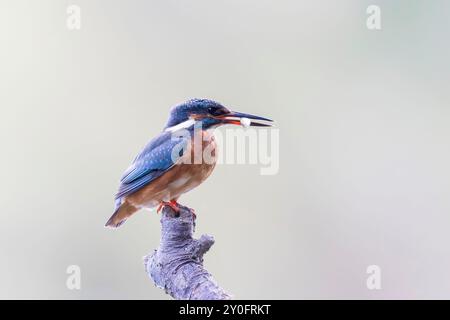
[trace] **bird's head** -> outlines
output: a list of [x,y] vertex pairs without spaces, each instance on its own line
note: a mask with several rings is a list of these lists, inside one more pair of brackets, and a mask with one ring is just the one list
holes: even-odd
[[171,109],[169,119],[165,128],[167,130],[173,128],[178,129],[187,128],[193,125],[197,121],[201,121],[203,130],[204,129],[214,128],[218,126],[227,124],[264,127],[271,126],[270,124],[262,122],[260,121],[273,122],[270,119],[250,114],[243,113],[230,110],[219,103],[208,99],[192,99],[175,106]]

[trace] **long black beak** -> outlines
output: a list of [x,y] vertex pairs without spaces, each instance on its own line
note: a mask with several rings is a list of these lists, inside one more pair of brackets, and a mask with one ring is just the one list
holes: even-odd
[[[231,124],[247,126],[269,127],[272,126],[270,123],[263,123],[266,122],[273,122],[273,120],[266,118],[250,114],[243,113],[239,112],[231,111],[231,112],[224,115],[220,117],[224,124]],[[251,121],[253,120],[259,120],[257,121]],[[265,121],[263,122],[260,121]]]

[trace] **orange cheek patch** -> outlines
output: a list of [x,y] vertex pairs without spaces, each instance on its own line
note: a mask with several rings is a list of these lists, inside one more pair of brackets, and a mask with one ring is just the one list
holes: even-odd
[[196,114],[192,114],[191,113],[190,118],[196,120],[200,120],[204,118],[204,116],[202,115]]
[[231,124],[237,125],[241,125],[241,122],[236,120],[227,120],[226,123]]

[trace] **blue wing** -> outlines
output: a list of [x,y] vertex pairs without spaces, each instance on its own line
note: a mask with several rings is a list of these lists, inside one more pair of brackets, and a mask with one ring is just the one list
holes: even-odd
[[174,165],[174,162],[172,158],[172,153],[175,147],[178,152],[179,149],[179,156],[181,156],[187,145],[188,141],[187,137],[175,137],[169,132],[163,132],[148,143],[135,159],[132,164],[124,173],[121,179],[119,189],[116,195],[116,200],[133,193],[137,191],[160,176]]

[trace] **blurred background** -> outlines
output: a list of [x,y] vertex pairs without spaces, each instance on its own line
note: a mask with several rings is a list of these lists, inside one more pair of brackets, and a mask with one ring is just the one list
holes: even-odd
[[[203,185],[182,197],[179,202],[197,209],[197,237],[204,233],[213,234],[217,242],[205,257],[205,265],[219,283],[238,299],[450,298],[450,147],[449,1],[402,0],[228,1],[193,0],[189,1],[0,0],[0,202],[0,298],[117,299],[170,299],[163,291],[155,287],[144,271],[142,258],[158,246],[160,234],[159,217],[153,212],[139,212],[116,232],[102,227],[113,210],[113,199],[121,174],[144,144],[164,127],[170,106],[193,97],[211,98],[235,109],[274,118],[280,134],[280,169],[277,175],[261,176],[259,165],[220,165]],[[373,3],[381,8],[381,30],[368,30],[366,8]],[[381,270],[381,290],[369,290],[366,285],[368,265],[378,265]],[[81,267],[81,290],[69,290],[66,285],[68,265]],[[70,30],[67,26],[69,4],[81,8],[81,30]]]

